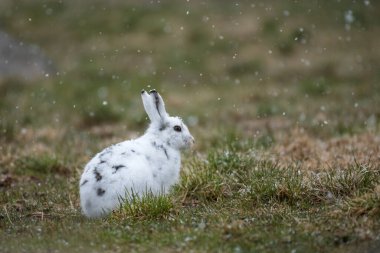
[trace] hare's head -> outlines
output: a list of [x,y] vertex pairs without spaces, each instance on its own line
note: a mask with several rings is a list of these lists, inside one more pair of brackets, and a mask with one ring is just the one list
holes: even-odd
[[170,117],[166,111],[164,102],[162,98],[159,93],[154,90],[148,91],[142,90],[141,94],[145,110],[146,111],[151,122],[150,126],[147,131],[152,134],[156,136],[165,143],[177,149],[185,149],[190,147],[194,142],[194,138],[190,133],[187,127],[179,117]]

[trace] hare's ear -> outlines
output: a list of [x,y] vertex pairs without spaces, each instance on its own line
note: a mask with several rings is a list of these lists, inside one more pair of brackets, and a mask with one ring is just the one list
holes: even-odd
[[151,90],[149,93],[153,100],[153,102],[158,113],[162,121],[166,121],[169,116],[167,112],[166,111],[164,102],[162,98],[159,93],[155,90]]
[[159,94],[154,90],[150,91],[149,93],[143,90],[141,93],[142,98],[145,110],[148,115],[149,119],[150,117],[151,122],[157,122],[161,123],[166,121],[168,116],[166,112],[165,107],[163,100]]

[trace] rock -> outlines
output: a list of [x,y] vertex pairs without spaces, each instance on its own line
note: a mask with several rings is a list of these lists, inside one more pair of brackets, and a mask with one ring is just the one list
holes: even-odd
[[9,78],[20,78],[26,80],[30,80],[43,78],[47,75],[51,75],[55,73],[55,68],[52,61],[47,57],[37,45],[32,45],[16,39],[6,32],[0,31],[0,79]]

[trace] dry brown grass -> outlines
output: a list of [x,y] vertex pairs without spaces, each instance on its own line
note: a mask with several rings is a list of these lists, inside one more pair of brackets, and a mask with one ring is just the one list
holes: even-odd
[[265,153],[271,155],[273,160],[284,166],[298,166],[302,169],[316,171],[346,168],[353,164],[370,164],[378,168],[380,165],[380,138],[377,134],[366,132],[352,136],[342,136],[330,138],[324,140],[310,135],[298,129],[293,131],[279,143],[278,143]]

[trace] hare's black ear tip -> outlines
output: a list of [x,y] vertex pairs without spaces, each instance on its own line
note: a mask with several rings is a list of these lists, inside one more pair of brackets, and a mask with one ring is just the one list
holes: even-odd
[[144,94],[145,92],[145,90],[143,88],[141,91],[141,94]]
[[154,89],[153,89],[149,91],[149,94],[153,93],[157,93],[158,92]]

